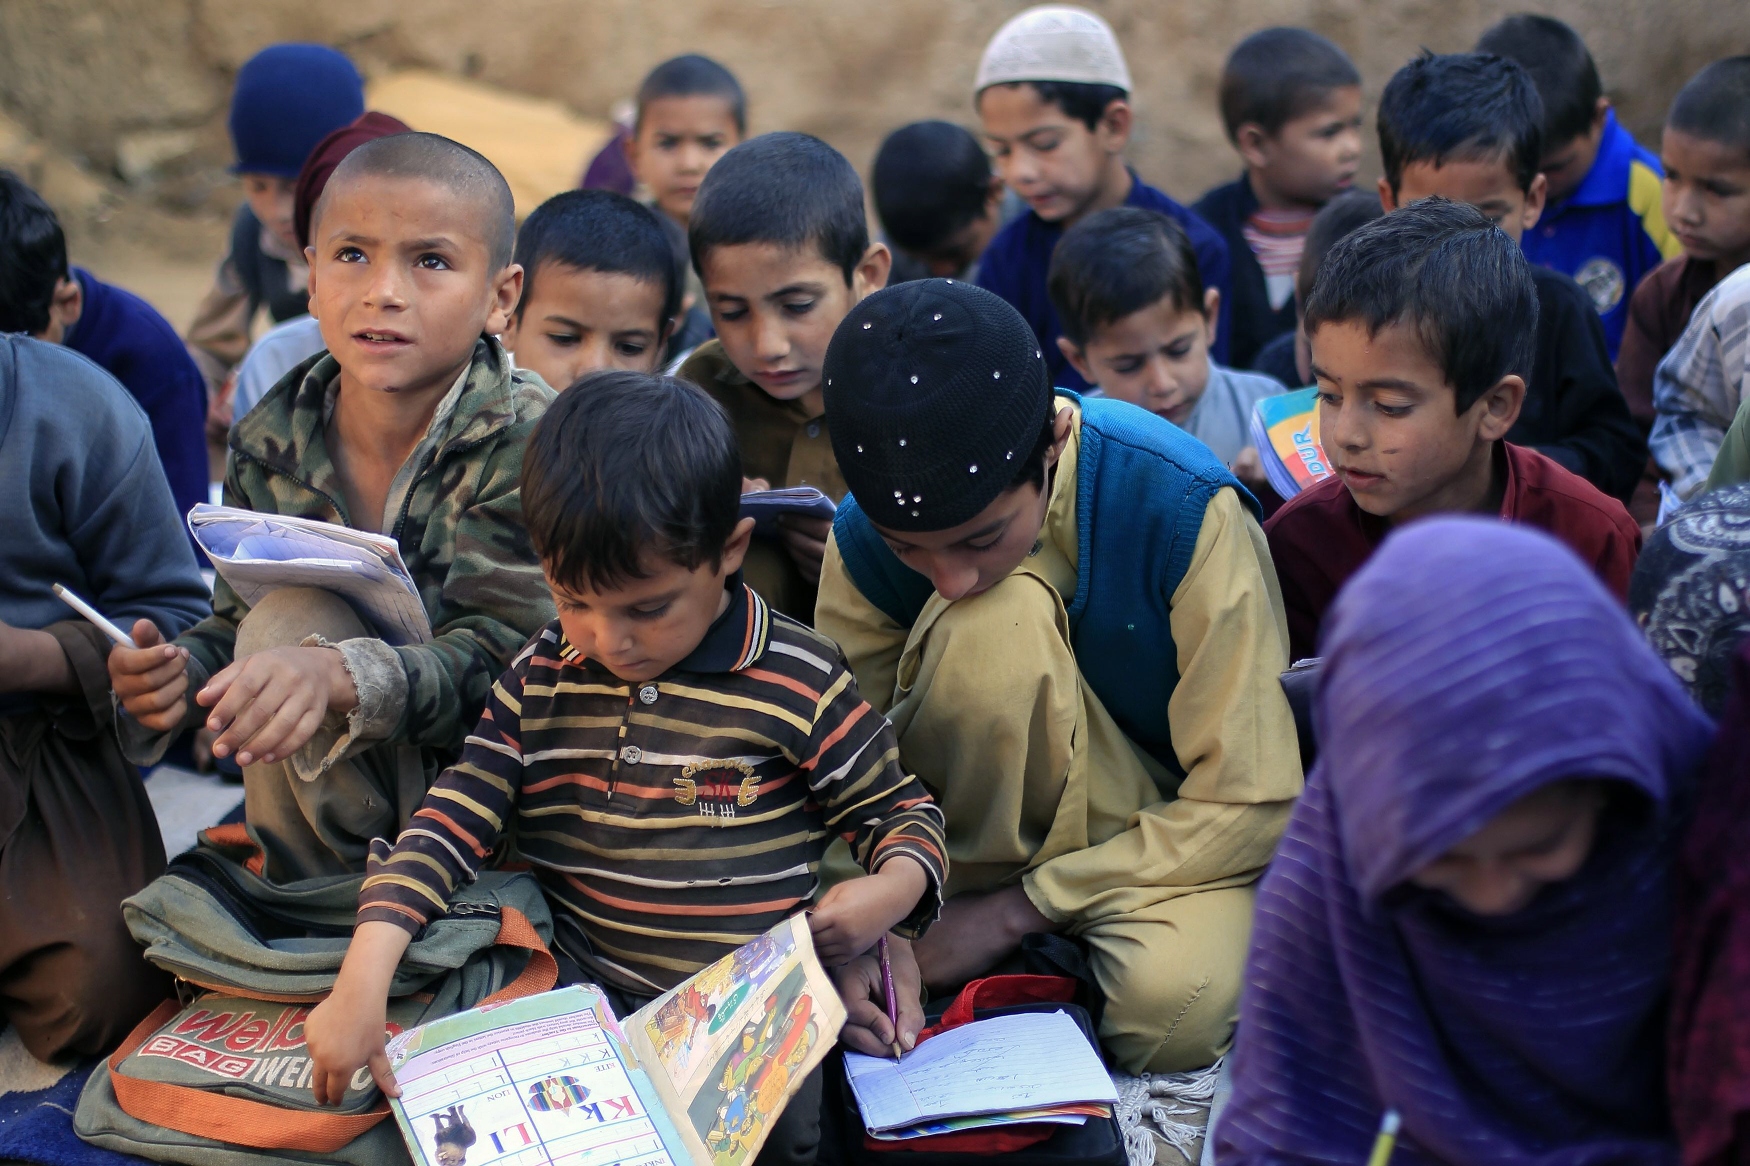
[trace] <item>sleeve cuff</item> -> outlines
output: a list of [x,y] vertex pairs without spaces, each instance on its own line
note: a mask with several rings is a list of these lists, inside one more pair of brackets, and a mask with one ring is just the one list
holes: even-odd
[[1056,908],[1049,900],[1046,890],[1039,885],[1038,870],[1024,874],[1021,884],[1023,890],[1034,907],[1042,915],[1056,925],[1065,925],[1072,922],[1072,916]]
[[877,873],[889,860],[902,855],[918,863],[926,873],[928,885],[914,910],[890,930],[909,941],[920,938],[939,917],[943,902],[941,874],[929,856],[897,842],[888,847],[870,873]]
[[147,767],[157,764],[174,741],[183,731],[202,724],[208,712],[194,701],[195,694],[206,685],[209,676],[205,667],[191,654],[186,663],[187,688],[185,695],[187,709],[183,721],[176,729],[161,732],[147,728],[135,720],[112,694],[111,698],[117,742],[125,759],[138,766]]
[[405,667],[396,651],[380,639],[361,637],[334,643],[315,635],[304,642],[309,646],[333,647],[340,652],[344,666],[357,691],[358,703],[347,717],[350,739],[362,741],[382,741],[392,737],[402,722],[407,704],[409,686]]
[[400,908],[381,905],[368,905],[361,907],[356,917],[355,927],[368,922],[383,922],[392,924],[400,928],[416,939],[424,929],[425,921],[417,918]]

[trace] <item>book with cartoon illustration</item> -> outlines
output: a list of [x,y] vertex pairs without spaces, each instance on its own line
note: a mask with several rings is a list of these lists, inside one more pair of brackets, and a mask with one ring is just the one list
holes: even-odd
[[599,990],[583,984],[453,1015],[400,1034],[389,1043],[390,1060],[403,1093],[391,1106],[417,1166],[742,1166],[751,1163],[785,1104],[830,1050],[844,1021],[844,1008],[814,953],[805,918],[797,914],[620,1022]]

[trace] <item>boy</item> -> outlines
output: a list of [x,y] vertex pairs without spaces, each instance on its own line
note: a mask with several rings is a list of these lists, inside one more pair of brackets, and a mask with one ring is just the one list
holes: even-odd
[[1324,259],[1306,306],[1305,321],[1319,393],[1321,443],[1336,473],[1290,499],[1265,525],[1288,613],[1292,653],[1297,660],[1315,654],[1320,623],[1335,594],[1393,528],[1434,513],[1479,513],[1542,528],[1564,542],[1623,598],[1642,536],[1622,506],[1536,450],[1507,443],[1526,393],[1525,371],[1533,364],[1538,308],[1534,271],[1510,237],[1472,206],[1433,197],[1387,215],[1342,239]]
[[185,339],[206,380],[210,396],[217,402],[228,374],[248,350],[255,313],[264,306],[276,324],[308,311],[307,265],[293,228],[294,185],[308,153],[326,136],[360,117],[364,110],[363,80],[346,56],[323,45],[289,43],[269,46],[245,62],[238,73],[227,122],[246,200],[233,219],[228,252],[219,267],[214,285],[198,307]]
[[[1397,71],[1381,96],[1378,123],[1384,174],[1378,181],[1380,200],[1387,212],[1433,194],[1473,204],[1518,243],[1538,224],[1545,204],[1545,180],[1538,170],[1542,119],[1538,95],[1527,72],[1509,60],[1477,54],[1422,55]],[[1599,320],[1572,279],[1536,265],[1531,273],[1539,304],[1535,355],[1517,422],[1505,439],[1537,450],[1625,503],[1631,496],[1645,461],[1645,445],[1616,383]]]
[[64,233],[52,209],[13,173],[0,169],[0,332],[26,332],[41,340],[65,345],[89,358],[121,382],[147,414],[160,465],[179,515],[207,499],[209,470],[204,429],[206,398],[202,376],[169,323],[147,302],[125,290],[101,282],[85,270],[69,267]]
[[[752,139],[727,153],[703,182],[688,231],[693,264],[702,280],[717,339],[700,346],[677,374],[707,390],[729,413],[752,488],[814,486],[837,503],[847,489],[835,459],[822,397],[821,370],[829,340],[849,309],[886,282],[892,257],[885,245],[869,240],[862,184],[847,159],[822,141],[799,133],[773,133]],[[829,527],[828,520],[785,517],[782,546],[757,540],[747,567],[750,584],[779,611],[805,621],[812,619],[815,587]]]
[[1295,278],[1296,327],[1294,331],[1280,335],[1265,345],[1254,361],[1253,368],[1290,388],[1312,385],[1310,353],[1300,321],[1304,313],[1304,305],[1324,257],[1337,241],[1361,226],[1378,218],[1384,213],[1376,191],[1370,188],[1357,188],[1341,193],[1320,209],[1309,228]]
[[1662,264],[1638,284],[1630,303],[1616,368],[1622,390],[1643,430],[1654,422],[1652,392],[1654,369],[1686,328],[1697,304],[1720,280],[1750,259],[1750,54],[1718,61],[1701,70],[1674,98],[1663,132],[1661,159],[1664,171],[1662,209],[1684,253]]
[[1032,329],[1004,300],[960,281],[921,280],[870,297],[844,320],[827,355],[825,388],[835,450],[853,493],[839,509],[822,579],[817,626],[843,647],[864,694],[895,721],[903,763],[935,792],[948,822],[950,874],[942,925],[911,950],[895,948],[902,1000],[919,976],[936,992],[976,978],[1016,954],[1026,936],[1063,931],[1082,943],[1106,1003],[1099,1036],[1114,1065],[1127,1073],[1182,1071],[1212,1064],[1231,1039],[1256,879],[1268,860],[1302,784],[1292,718],[1280,685],[1287,637],[1254,502],[1206,448],[1160,418],[1125,403],[1054,394]]
[[310,234],[311,302],[328,351],[298,366],[236,427],[224,490],[228,505],[333,522],[395,537],[435,630],[430,642],[393,647],[371,634],[347,602],[323,590],[284,587],[247,608],[220,577],[212,617],[169,644],[147,619],[133,628],[138,650],[118,649],[109,656],[115,691],[129,713],[123,740],[136,762],[154,761],[177,730],[199,722],[218,735],[212,752],[243,767],[248,826],[265,853],[265,877],[281,882],[362,869],[370,839],[391,835],[417,807],[432,777],[454,758],[498,671],[553,611],[520,517],[518,480],[523,444],[553,394],[541,381],[515,374],[497,340],[517,303],[523,272],[511,262],[514,226],[511,192],[498,171],[472,150],[436,135],[409,132],[368,142],[342,160],[314,210]]
[[1215,289],[1202,289],[1190,240],[1176,222],[1155,211],[1121,206],[1095,213],[1066,231],[1053,256],[1047,285],[1065,334],[1057,342],[1068,363],[1104,396],[1137,405],[1169,420],[1205,444],[1221,463],[1232,468],[1246,450],[1255,468],[1257,454],[1251,447],[1250,420],[1255,401],[1282,392],[1284,387],[1270,378],[1232,371],[1213,362],[1209,350],[1223,306]]
[[[369,1064],[380,1085],[394,1091],[383,1050],[387,988],[408,943],[514,827],[519,857],[531,864],[552,906],[562,979],[602,983],[622,1016],[805,907],[821,961],[832,967],[862,953],[892,928],[914,937],[935,917],[946,872],[941,814],[919,782],[900,769],[892,729],[860,695],[842,657],[829,641],[771,610],[739,575],[754,521],[738,517],[742,467],[725,413],[696,387],[670,378],[612,370],[590,377],[560,396],[531,439],[523,476],[526,519],[560,612],[524,649],[494,687],[461,761],[444,775],[393,849],[378,843],[360,898],[357,930],[333,993],[309,1018],[315,1099],[338,1103],[356,1069]],[[761,1161],[811,1161],[818,1138],[818,1078],[788,1106]],[[869,874],[817,897],[819,860],[832,833],[848,839]]]
[[37,1060],[106,1054],[170,989],[164,975],[144,962],[122,919],[118,904],[163,872],[164,856],[158,825],[139,775],[116,747],[106,665],[111,641],[52,594],[51,585],[60,582],[124,625],[134,618],[180,632],[209,611],[206,590],[157,459],[147,417],[106,372],[63,347],[9,334],[0,338],[0,501],[8,517],[0,546],[0,822],[0,1013]]
[[991,170],[989,159],[979,141],[966,129],[945,121],[921,121],[904,126],[887,135],[874,158],[871,186],[876,212],[888,242],[896,249],[895,270],[902,264],[916,272],[908,278],[941,277],[975,280],[979,258],[1003,223],[1004,184]]
[[1271,338],[1294,329],[1293,281],[1312,218],[1321,206],[1353,182],[1361,154],[1361,95],[1359,74],[1345,53],[1327,39],[1306,29],[1279,27],[1256,32],[1241,42],[1228,57],[1220,82],[1220,107],[1227,136],[1245,163],[1245,172],[1236,181],[1211,189],[1191,209],[1224,236],[1232,266],[1232,299],[1225,305],[1233,328],[1228,363],[1238,368],[1251,368],[1259,351]]
[[[1004,25],[987,45],[977,73],[975,105],[1004,181],[1031,209],[1000,231],[983,254],[977,282],[1015,306],[1033,329],[1054,384],[1080,391],[1088,386],[1064,358],[1055,341],[1062,333],[1045,284],[1050,257],[1063,231],[1092,212],[1125,204],[1160,211],[1179,221],[1193,241],[1203,285],[1229,299],[1230,273],[1228,248],[1214,228],[1163,193],[1143,183],[1122,157],[1132,129],[1129,70],[1110,27],[1099,17],[1080,8],[1050,5],[1027,10]],[[1225,315],[1218,325],[1214,354],[1218,362],[1227,360],[1229,327]]]
[[1567,24],[1548,16],[1523,14],[1503,19],[1480,37],[1475,50],[1515,61],[1529,72],[1543,103],[1542,153],[1536,167],[1547,183],[1547,208],[1536,230],[1527,232],[1523,244],[1529,260],[1574,277],[1603,321],[1609,356],[1615,359],[1626,322],[1628,296],[1651,269],[1678,254],[1681,246],[1666,224],[1660,203],[1660,163],[1618,123],[1585,42]]
[[649,193],[655,207],[685,229],[688,224],[694,202],[705,175],[724,154],[743,140],[746,133],[746,99],[741,87],[732,72],[707,57],[689,53],[661,63],[647,75],[636,96],[636,122],[625,151],[634,175]]
[[[1688,327],[1655,372],[1654,399],[1657,416],[1649,441],[1652,455],[1669,478],[1677,500],[1685,501],[1699,494],[1721,452],[1728,426],[1734,426],[1750,383],[1750,266],[1744,266],[1725,278],[1698,304]],[[1733,451],[1742,450],[1742,427],[1732,444]]]
[[662,364],[666,343],[680,310],[681,286],[677,279],[672,248],[656,213],[624,195],[599,190],[563,192],[533,210],[519,231],[514,261],[524,270],[523,289],[510,325],[501,338],[518,366],[536,372],[551,387],[561,391],[587,373],[609,367],[651,372]]

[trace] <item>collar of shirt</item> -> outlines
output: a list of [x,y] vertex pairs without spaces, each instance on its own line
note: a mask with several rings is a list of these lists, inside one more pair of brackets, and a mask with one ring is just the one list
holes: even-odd
[[[755,663],[766,651],[770,638],[772,615],[768,604],[744,582],[742,572],[736,571],[725,584],[731,601],[712,624],[699,644],[684,658],[665,673],[717,673],[741,671]],[[600,664],[584,656],[561,633],[560,654],[565,661],[598,672],[606,671]]]
[[1613,109],[1607,112],[1598,152],[1592,166],[1578,188],[1565,201],[1550,210],[1557,211],[1571,207],[1598,206],[1621,202],[1627,197],[1630,165],[1636,153],[1636,145],[1631,135],[1618,123]]

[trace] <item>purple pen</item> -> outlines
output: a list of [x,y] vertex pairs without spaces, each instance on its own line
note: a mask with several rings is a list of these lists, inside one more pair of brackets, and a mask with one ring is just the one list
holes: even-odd
[[891,1048],[894,1059],[899,1060],[902,1056],[903,1051],[898,1040],[898,1001],[893,979],[888,938],[884,933],[878,940],[878,949],[887,1013],[894,1037]]

